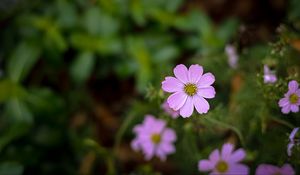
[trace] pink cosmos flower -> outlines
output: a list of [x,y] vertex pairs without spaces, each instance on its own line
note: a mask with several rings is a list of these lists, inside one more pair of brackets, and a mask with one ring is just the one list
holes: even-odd
[[162,84],[162,88],[165,92],[174,93],[168,97],[167,101],[170,107],[174,110],[179,112],[181,116],[185,118],[191,116],[195,107],[199,114],[207,113],[210,107],[209,104],[205,98],[211,99],[215,97],[215,89],[211,85],[214,83],[215,79],[214,75],[210,73],[203,74],[203,70],[202,66],[196,64],[190,66],[188,70],[182,63],[174,68],[174,73],[175,77],[169,77],[171,76],[166,77]]
[[238,55],[236,49],[233,45],[228,44],[227,46],[226,44],[225,51],[226,52],[228,59],[228,63],[230,67],[234,69],[237,68],[238,64]]
[[267,65],[264,65],[264,77],[263,75],[264,79],[264,83],[275,83],[277,80],[277,78],[274,71],[271,71]]
[[234,147],[232,144],[226,143],[228,144],[224,144],[220,153],[218,149],[216,149],[210,154],[209,159],[210,160],[200,160],[198,164],[198,167],[199,171],[211,171],[210,175],[248,175],[249,171],[249,169],[246,165],[239,163],[245,158],[246,154],[243,149],[239,149],[235,151],[233,151]]
[[158,156],[162,161],[166,160],[167,155],[175,152],[175,148],[173,144],[176,140],[176,135],[173,129],[167,128],[166,126],[166,122],[160,119],[156,119],[154,116],[150,115],[146,115],[144,120],[142,124],[138,124],[133,128],[133,132],[136,134],[136,138],[131,142],[131,146],[135,151],[139,151],[140,150],[144,153],[145,157],[146,160],[150,160],[153,156]]
[[267,164],[261,164],[261,166],[260,164],[256,170],[256,175],[294,175],[295,173],[295,172],[291,165],[287,164],[283,165],[281,168],[273,165]]
[[169,105],[166,100],[162,105],[163,110],[168,114],[174,119],[178,118],[179,116],[179,111],[176,111],[169,107]]
[[291,156],[292,154],[292,149],[294,146],[295,145],[299,144],[299,138],[298,141],[295,137],[299,129],[299,127],[295,128],[294,128],[291,133],[289,137],[289,141],[290,141],[287,147],[287,152],[288,156]]
[[289,82],[288,87],[289,90],[288,91],[284,96],[284,98],[280,99],[280,101],[278,103],[280,107],[282,107],[281,111],[283,112],[281,113],[287,114],[291,111],[295,113],[299,111],[300,99],[300,88],[299,90],[297,81],[293,80]]

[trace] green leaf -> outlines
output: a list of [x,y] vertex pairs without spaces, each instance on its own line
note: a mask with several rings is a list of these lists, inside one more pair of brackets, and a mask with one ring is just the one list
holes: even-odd
[[47,88],[36,88],[28,90],[28,94],[26,98],[26,104],[28,104],[28,107],[35,113],[42,114],[40,115],[46,116],[50,116],[57,115],[57,113],[62,113],[60,112],[64,110],[64,103],[63,99],[58,96],[55,94],[54,94],[52,90]]
[[21,164],[17,163],[9,162],[5,162],[1,164],[0,165],[0,174],[3,175],[19,175],[23,174],[24,167]]
[[17,98],[21,99],[22,98],[26,95],[26,91],[18,84],[13,82],[10,80],[4,80],[0,81],[0,103],[3,102],[4,102],[12,98]]
[[10,127],[4,131],[0,138],[0,152],[2,151],[4,147],[14,140],[23,136],[29,131],[31,125],[27,123],[23,122],[16,122],[8,126]]
[[28,74],[36,62],[39,56],[40,52],[40,48],[34,45],[27,42],[21,42],[17,47],[7,64],[7,69],[8,75],[11,80],[15,82],[19,82],[23,80]]
[[145,43],[141,38],[137,38],[129,37],[127,41],[128,50],[133,59],[135,60],[138,66],[138,73],[136,73],[137,82],[138,90],[141,92],[145,92],[147,86],[150,82],[152,78],[151,67],[151,56]]
[[84,25],[89,33],[94,35],[99,34],[102,36],[110,36],[116,34],[119,28],[119,22],[114,18],[108,14],[104,13],[105,12],[100,10],[102,9],[95,7],[94,7],[87,10],[82,21]]
[[84,83],[90,75],[93,69],[93,66],[95,62],[95,58],[93,54],[89,52],[83,52],[85,53],[81,53],[74,61],[71,65],[70,70],[70,74],[73,80],[78,84]]
[[222,24],[219,29],[217,33],[219,39],[220,39],[225,43],[227,43],[230,38],[235,34],[238,26],[238,21],[234,19],[229,19],[222,23]]
[[33,117],[32,113],[29,110],[24,102],[19,99],[15,98],[12,98],[7,102],[5,107],[6,113],[5,113],[7,117],[8,117],[13,121],[23,122],[28,123],[32,123]]

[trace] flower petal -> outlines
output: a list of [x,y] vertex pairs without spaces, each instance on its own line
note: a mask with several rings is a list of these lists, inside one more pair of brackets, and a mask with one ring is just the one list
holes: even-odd
[[205,98],[214,98],[215,96],[215,92],[216,94],[214,87],[210,86],[203,88],[198,88],[197,94]]
[[176,111],[180,109],[185,103],[188,96],[183,92],[177,92],[175,93],[174,93],[168,97],[167,101],[169,105],[172,109]]
[[149,160],[154,156],[155,152],[154,153],[155,149],[155,146],[149,141],[147,142],[143,142],[141,145],[143,151],[145,155],[145,159],[148,160]]
[[291,81],[290,81],[288,85],[289,91],[293,91],[294,92],[298,89],[298,85],[297,81],[293,80]]
[[138,151],[140,149],[140,145],[138,144],[140,144],[138,139],[137,138],[135,139],[131,142],[131,147],[134,151]]
[[289,138],[291,142],[294,138],[299,129],[299,127],[295,128],[294,128],[291,133],[289,137]]
[[281,107],[283,107],[289,104],[289,99],[287,98],[283,98],[279,100],[278,105]]
[[198,170],[201,171],[209,171],[213,169],[214,167],[214,165],[211,161],[207,160],[200,160],[198,164]]
[[220,154],[218,149],[215,149],[209,156],[209,160],[214,163],[214,166],[220,159]]
[[281,110],[283,112],[281,113],[288,114],[289,113],[291,109],[290,110],[291,106],[289,105],[284,106]]
[[295,113],[299,111],[299,106],[297,105],[293,105],[295,104],[291,105],[291,111]]
[[189,68],[189,81],[192,83],[197,83],[201,77],[203,73],[203,69],[202,66],[201,66],[197,64],[193,65],[192,64]]
[[182,64],[178,65],[174,68],[174,70],[173,71],[175,76],[177,76],[175,77],[181,81],[181,82],[185,84],[186,83],[188,82],[188,70],[186,66]]
[[278,167],[272,165],[266,164],[261,164],[257,167],[256,171],[256,175],[269,175],[274,174],[280,170]]
[[232,152],[233,152],[234,146],[232,145],[233,144],[227,143],[223,145],[222,148],[221,155],[222,159],[227,160],[228,160],[228,157],[229,159]]
[[185,103],[182,107],[181,109],[180,107],[180,114],[183,118],[190,117],[192,114],[194,109],[193,98],[191,97],[187,97],[187,99]]
[[289,143],[287,147],[287,152],[288,156],[291,156],[292,154],[292,149],[294,145],[293,143]]
[[284,164],[281,168],[281,174],[288,175],[294,175],[295,173],[295,172],[291,165],[289,164]]
[[200,114],[207,113],[210,107],[208,102],[202,97],[198,95],[194,95],[196,96],[193,96],[193,103],[196,109]]
[[231,154],[231,155],[228,160],[229,161],[233,163],[233,162],[236,163],[241,161],[245,158],[246,154],[244,150],[243,149],[239,149],[235,151]]
[[172,142],[176,141],[177,137],[176,138],[176,134],[173,129],[166,128],[163,132],[162,135],[162,140],[168,142]]
[[207,87],[213,84],[215,80],[215,78],[213,74],[211,73],[205,73],[199,80],[197,84],[198,89],[199,88],[203,87]]
[[170,92],[170,93],[174,92],[183,91],[184,85],[184,84],[177,79],[173,77],[166,77],[164,81],[162,83],[162,89],[166,92]]
[[232,175],[248,175],[249,173],[249,167],[245,165],[241,164],[231,164],[229,167],[229,169],[227,173],[225,174]]

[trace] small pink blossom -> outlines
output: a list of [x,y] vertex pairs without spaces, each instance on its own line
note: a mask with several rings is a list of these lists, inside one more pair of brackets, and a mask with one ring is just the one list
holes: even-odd
[[287,152],[288,156],[291,156],[292,154],[292,149],[294,146],[299,144],[299,138],[298,140],[295,138],[297,133],[299,129],[299,127],[295,128],[294,128],[291,133],[289,137],[289,141],[290,141],[287,147]]
[[211,172],[210,175],[248,175],[249,171],[249,167],[245,165],[240,163],[245,157],[246,155],[245,151],[241,148],[235,151],[233,151],[234,147],[232,144],[226,143],[228,144],[224,144],[220,153],[218,149],[215,149],[210,155],[208,160],[200,160],[198,164],[198,167],[199,171]]
[[260,164],[256,170],[256,175],[294,175],[295,173],[295,172],[291,165],[287,164],[283,165],[282,167],[278,167],[273,165],[267,164],[261,164],[261,166]]
[[179,116],[179,111],[176,111],[169,107],[169,105],[166,100],[162,105],[163,110],[168,114],[174,119],[178,118]]
[[267,65],[264,65],[264,77],[263,75],[264,79],[264,83],[271,83],[271,84],[276,82],[277,80],[277,78],[274,71],[271,71]]
[[170,154],[175,152],[175,148],[173,144],[176,140],[176,134],[173,129],[167,128],[166,126],[166,122],[160,119],[156,119],[154,116],[150,115],[146,115],[144,120],[142,124],[137,125],[133,128],[133,132],[136,134],[136,138],[131,142],[131,146],[133,150],[137,151],[141,150],[144,154],[146,160],[150,160],[151,158],[155,156],[159,157],[162,161],[166,161],[166,156]]
[[289,82],[288,87],[288,92],[284,94],[284,96],[278,103],[278,104],[282,109],[281,108],[282,113],[287,114],[291,111],[295,113],[299,111],[300,99],[300,90],[297,81],[293,80]]
[[233,45],[228,44],[227,46],[226,44],[225,51],[226,52],[228,59],[228,63],[230,67],[234,69],[237,68],[238,64],[238,55],[236,49]]
[[205,98],[211,99],[215,97],[215,90],[213,86],[210,86],[214,83],[215,79],[214,75],[210,73],[203,74],[203,70],[202,66],[196,64],[190,66],[188,70],[182,63],[174,68],[174,73],[175,77],[169,77],[171,76],[166,77],[162,84],[162,89],[166,92],[173,93],[168,97],[167,101],[170,107],[174,110],[179,112],[181,116],[185,118],[191,116],[193,112],[195,107],[199,114],[207,113],[210,107],[209,104]]

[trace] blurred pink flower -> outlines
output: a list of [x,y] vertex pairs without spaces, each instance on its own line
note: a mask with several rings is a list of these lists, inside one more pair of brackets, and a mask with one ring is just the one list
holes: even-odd
[[175,152],[175,148],[173,144],[176,140],[176,134],[173,129],[171,129],[166,127],[166,122],[160,119],[156,119],[154,116],[150,115],[146,115],[144,120],[142,124],[138,124],[133,128],[133,132],[136,134],[136,138],[131,142],[131,146],[135,151],[139,151],[140,150],[144,153],[145,157],[146,160],[150,160],[153,156],[157,156],[163,161],[165,161],[167,155]]
[[292,154],[292,148],[293,148],[295,144],[299,144],[299,141],[296,141],[295,137],[297,132],[298,132],[299,128],[299,127],[295,128],[294,128],[291,133],[289,137],[289,141],[290,141],[287,147],[287,152],[288,156],[291,156]]
[[174,119],[178,118],[179,116],[179,111],[176,111],[169,107],[169,105],[166,100],[162,105],[163,110],[168,114]]
[[294,175],[295,173],[295,172],[291,166],[292,165],[286,164],[281,167],[282,168],[273,165],[267,164],[261,164],[261,166],[260,164],[256,170],[256,175]]
[[226,52],[228,59],[228,63],[230,67],[234,69],[237,68],[238,64],[238,55],[236,51],[236,48],[232,45],[228,44],[227,46],[226,44],[225,51]]
[[267,65],[264,65],[264,83],[275,83],[277,80],[277,78],[274,71],[271,71]]
[[162,84],[162,88],[165,92],[174,93],[168,97],[167,101],[169,105],[173,110],[177,111],[179,110],[180,115],[185,118],[191,116],[195,107],[200,114],[207,113],[210,107],[209,104],[205,98],[211,99],[215,97],[215,89],[211,85],[214,83],[215,79],[214,75],[210,73],[203,74],[203,70],[202,66],[196,64],[190,66],[188,70],[182,63],[174,68],[174,73],[175,77],[169,77],[171,76],[166,77]]
[[288,87],[288,91],[289,92],[285,93],[284,98],[280,99],[280,100],[278,103],[279,106],[282,107],[281,111],[283,112],[281,113],[287,114],[291,111],[295,113],[299,111],[300,99],[300,88],[299,90],[297,81],[293,80],[289,82]]
[[248,165],[247,167],[246,165],[239,163],[245,158],[246,154],[243,149],[239,149],[233,152],[234,146],[228,143],[223,145],[221,152],[221,155],[218,149],[216,149],[210,154],[209,159],[210,160],[201,160],[199,161],[198,166],[199,171],[211,171],[210,175],[248,175],[249,171]]

